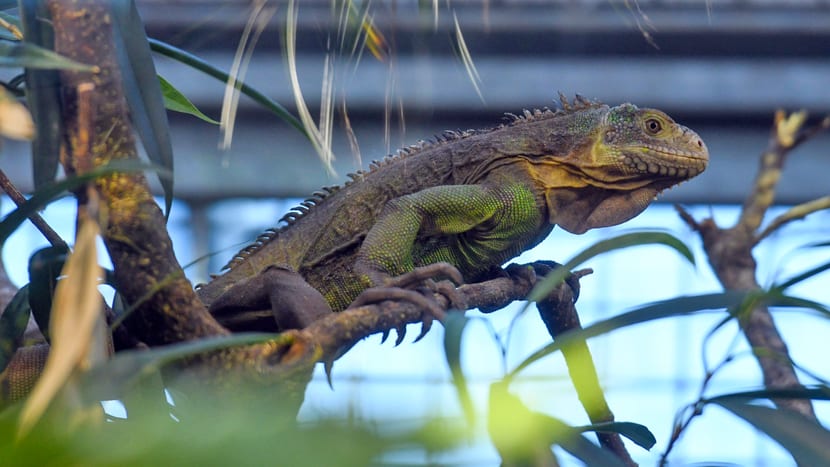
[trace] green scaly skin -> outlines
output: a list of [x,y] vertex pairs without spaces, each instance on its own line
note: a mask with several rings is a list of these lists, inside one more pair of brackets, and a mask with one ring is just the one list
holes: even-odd
[[356,174],[342,187],[318,193],[286,218],[288,225],[262,236],[256,244],[241,251],[229,265],[229,270],[198,290],[199,295],[217,316],[235,312],[234,308],[262,306],[263,288],[244,285],[271,266],[295,272],[322,295],[332,311],[344,310],[367,287],[382,285],[389,279],[422,266],[441,261],[454,265],[468,282],[480,280],[495,268],[542,241],[556,225],[577,235],[590,229],[622,223],[642,212],[661,191],[701,173],[708,164],[708,150],[698,135],[657,109],[640,109],[628,103],[613,108],[578,97],[572,104],[562,97],[562,110],[526,112],[510,123],[493,129],[446,134],[434,142],[419,144],[372,166],[369,171]]

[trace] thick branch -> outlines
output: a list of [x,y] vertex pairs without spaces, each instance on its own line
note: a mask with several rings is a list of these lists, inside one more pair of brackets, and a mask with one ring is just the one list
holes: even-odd
[[[587,342],[583,341],[561,348],[570,375],[578,396],[592,423],[612,422],[616,419],[605,398]],[[551,336],[555,340],[564,333],[582,329],[579,317],[575,308],[573,288],[563,284],[549,295],[546,299],[537,303],[539,313]],[[619,433],[597,432],[597,437],[601,445],[612,452],[627,465],[633,466],[637,465],[627,451]]]
[[[129,303],[137,304],[136,310],[128,320],[128,326],[143,341],[151,345],[166,344],[196,338],[223,334],[227,332],[212,319],[196,296],[174,256],[164,217],[155,202],[143,175],[121,173],[96,180],[95,185],[102,201],[102,234],[114,265],[119,291]],[[63,147],[62,162],[67,173],[85,170],[78,157],[89,151],[91,166],[100,166],[117,159],[138,159],[112,36],[112,18],[108,3],[95,0],[49,0],[48,5],[55,33],[55,48],[57,52],[80,62],[99,65],[99,73],[61,71],[61,78],[64,95],[64,122],[68,144]],[[80,112],[77,89],[91,83],[96,91],[89,93],[87,103],[94,112]],[[91,118],[92,135],[88,135],[78,117]]]
[[[408,324],[424,322],[423,310],[409,301],[389,301],[367,305],[326,316],[302,330],[286,333],[292,337],[284,341],[280,349],[272,353],[281,357],[275,361],[275,370],[281,371],[285,368],[310,368],[314,362],[321,361],[329,364],[349,350],[356,343],[372,334],[388,332],[393,329],[401,331]],[[614,417],[604,397],[587,343],[563,350],[578,395],[593,423],[613,421]],[[470,308],[501,309],[514,301],[524,299],[536,283],[536,276],[511,275],[473,284],[463,285],[457,289],[461,300],[465,300]],[[568,284],[563,284],[551,293],[549,299],[538,304],[541,315],[553,338],[564,332],[581,327],[574,305],[573,287]],[[597,433],[600,443],[629,465],[635,465],[618,434],[614,433]],[[443,310],[448,310],[450,306],[448,299],[439,293],[433,296]],[[577,281],[580,272],[574,274]]]
[[[803,217],[816,210],[827,208],[825,198],[801,205],[776,219],[761,234],[756,234],[767,210],[774,201],[775,191],[785,161],[790,151],[820,132],[830,127],[830,118],[826,118],[819,124],[806,129],[801,128],[807,118],[804,112],[787,115],[780,111],[776,115],[768,147],[761,157],[761,165],[752,191],[745,202],[738,223],[731,228],[722,229],[711,218],[698,222],[684,210],[678,207],[681,218],[700,235],[710,263],[720,282],[726,290],[760,290],[756,277],[756,263],[751,251],[757,243],[771,232],[788,222]],[[765,387],[782,388],[800,386],[795,370],[791,362],[786,344],[777,329],[769,309],[765,306],[756,306],[738,319],[741,328],[754,351],[763,373]],[[775,400],[778,407],[786,407],[816,419],[810,400],[790,400]]]

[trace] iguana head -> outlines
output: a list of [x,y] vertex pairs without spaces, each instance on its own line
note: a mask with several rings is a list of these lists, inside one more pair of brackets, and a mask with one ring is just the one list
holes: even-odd
[[702,140],[695,132],[684,126],[676,123],[663,111],[647,108],[641,109],[631,104],[625,104],[608,109],[593,135],[593,146],[577,165],[578,169],[590,178],[597,187],[607,183],[616,188],[628,187],[632,189],[649,184],[664,189],[695,176],[704,171],[708,163],[708,151]]
[[641,213],[659,193],[704,171],[708,163],[708,150],[700,137],[692,130],[675,122],[666,114],[660,110],[637,107],[631,104],[623,104],[615,107],[593,106],[582,110],[584,117],[575,109],[570,125],[583,133],[580,143],[572,145],[572,150],[564,157],[557,157],[548,176],[553,183],[547,187],[546,195],[551,221],[571,232],[580,233],[593,228],[619,224]]

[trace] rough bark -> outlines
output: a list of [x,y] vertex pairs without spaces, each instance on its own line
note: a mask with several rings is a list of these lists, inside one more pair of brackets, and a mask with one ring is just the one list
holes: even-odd
[[[127,322],[130,329],[149,345],[167,344],[194,338],[220,335],[228,333],[212,319],[194,293],[174,255],[163,215],[153,198],[144,175],[139,173],[119,173],[97,179],[94,184],[102,202],[100,219],[104,241],[113,262],[119,290],[128,302],[137,305]],[[116,59],[112,34],[112,21],[108,3],[96,0],[55,0],[48,3],[55,35],[55,51],[80,62],[98,66],[98,73],[62,71],[63,107],[66,142],[62,151],[62,163],[68,174],[88,170],[76,156],[88,153],[93,168],[117,160],[138,160],[136,148]],[[95,88],[89,95],[91,115],[86,116],[79,113],[78,88],[91,83]],[[90,127],[84,129],[83,118],[88,119]]]

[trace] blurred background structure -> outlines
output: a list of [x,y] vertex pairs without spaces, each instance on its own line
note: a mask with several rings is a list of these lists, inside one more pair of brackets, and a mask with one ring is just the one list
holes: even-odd
[[[503,113],[553,105],[558,91],[572,97],[576,93],[614,105],[623,102],[660,108],[699,133],[710,147],[711,165],[702,176],[665,194],[651,209],[630,224],[577,237],[559,232],[528,256],[563,261],[591,242],[633,227],[668,228],[694,245],[698,240],[685,229],[667,203],[691,204],[699,218],[713,212],[719,222],[728,223],[750,188],[776,108],[805,109],[818,116],[830,112],[830,2],[770,0],[722,1],[511,0],[432,2],[391,0],[370,2],[374,23],[391,48],[384,63],[364,51],[360,57],[334,56],[335,107],[346,107],[360,155],[350,146],[341,112],[335,116],[334,145],[336,177],[327,175],[307,139],[242,96],[231,150],[220,153],[218,128],[188,116],[171,114],[177,201],[171,226],[182,263],[210,252],[229,249],[191,269],[193,279],[204,281],[209,271],[215,273],[240,244],[270,225],[295,201],[324,185],[339,183],[351,172],[401,147],[450,129],[481,128],[500,124]],[[644,423],[658,436],[657,454],[664,447],[675,411],[694,400],[703,374],[700,355],[703,337],[719,315],[638,328],[591,344],[617,418]],[[319,377],[310,388],[304,416],[341,411],[386,421],[458,412],[440,346],[440,329],[423,342],[393,350],[371,338],[334,367],[335,392]],[[585,279],[579,308],[586,323],[649,301],[719,289],[699,251],[697,271],[658,248],[616,254],[591,264],[598,273]],[[249,12],[248,0],[140,0],[138,4],[150,36],[183,48],[226,70],[230,67]],[[672,458],[680,463],[715,460],[748,465],[781,465],[786,455],[739,421],[710,409]],[[338,18],[330,0],[303,0],[299,2],[296,61],[303,94],[315,116],[320,101],[325,51],[335,51]],[[244,80],[292,110],[294,103],[283,51],[286,4],[274,1],[278,11],[258,42]],[[795,204],[827,194],[830,165],[830,137],[824,136],[793,153],[780,186],[779,203]],[[758,254],[765,284],[811,263],[796,247],[826,237],[830,216],[820,213],[769,240]],[[559,361],[533,372],[542,382],[528,383],[528,401],[576,424],[587,423],[569,386],[563,365]],[[218,119],[224,85],[181,65],[159,57],[157,70],[210,116]],[[502,372],[502,359],[486,331],[472,327],[464,360],[475,382],[478,400],[486,400],[487,381]],[[508,351],[508,367],[549,340],[536,315],[522,317]],[[805,330],[796,316],[782,326],[797,358],[816,359],[823,329],[812,320]],[[476,445],[454,458],[432,458],[423,453],[405,453],[389,463],[434,462],[495,463],[495,453]],[[10,143],[0,155],[0,163],[14,181],[30,181],[26,147]],[[755,363],[746,356],[722,383],[724,388],[745,389],[761,382]],[[457,52],[456,20],[479,76],[478,93]],[[803,293],[822,303],[830,301],[826,290],[814,285]],[[515,313],[505,312],[493,320],[495,329],[505,331]],[[27,239],[17,239],[21,255],[35,248]],[[656,457],[631,448],[637,458],[651,464]]]

